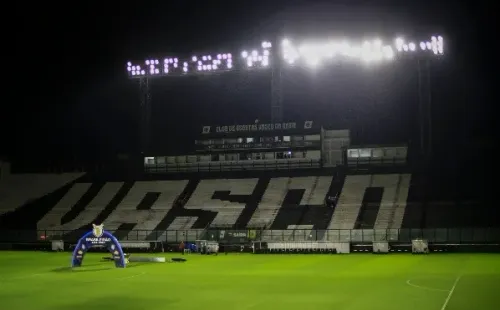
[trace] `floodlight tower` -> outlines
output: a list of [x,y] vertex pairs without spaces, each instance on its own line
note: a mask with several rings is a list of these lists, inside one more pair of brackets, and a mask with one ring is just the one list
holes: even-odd
[[369,63],[377,63],[393,61],[400,58],[409,58],[417,64],[418,78],[419,110],[420,144],[421,155],[425,157],[430,156],[432,131],[431,107],[430,70],[430,57],[444,54],[444,44],[442,36],[433,36],[429,39],[423,40],[420,44],[400,38],[391,43],[384,44],[380,39],[355,43],[346,40],[332,41],[310,44],[306,43],[297,45],[289,39],[284,39],[280,42],[263,41],[259,47],[245,50],[239,54],[226,53],[196,55],[186,58],[169,57],[161,58],[150,58],[144,61],[136,62],[127,62],[127,70],[129,78],[138,79],[140,88],[141,122],[141,153],[146,154],[149,144],[149,132],[151,113],[151,79],[166,76],[178,76],[220,73],[227,71],[242,70],[254,70],[271,69],[271,116],[272,122],[281,122],[283,118],[282,70],[284,66],[309,65],[316,67],[320,62],[327,62],[334,57],[351,61],[357,61]]
[[[430,157],[432,149],[432,123],[430,73],[430,65],[431,59],[444,54],[444,41],[442,36],[430,36],[432,38],[422,41],[418,44],[413,41],[407,41],[403,38],[396,38],[393,43],[385,44],[379,39],[369,40],[356,44],[346,40],[317,42],[312,44],[308,43],[296,44],[288,38],[281,41],[282,55],[282,60],[292,66],[309,66],[313,68],[318,68],[320,64],[331,61],[333,58],[338,59],[339,57],[351,60],[356,60],[367,64],[403,60],[407,60],[416,65],[416,71],[418,75],[418,99],[419,115],[418,119],[419,125],[420,155],[423,160]],[[277,89],[281,90],[281,83],[276,82],[272,84],[280,85]],[[280,73],[272,76],[280,78]]]
[[[242,51],[239,57],[227,52],[215,54],[210,54],[194,55],[189,58],[166,57],[162,58],[149,58],[144,61],[134,62],[129,61],[126,65],[129,78],[139,80],[141,115],[141,122],[140,126],[141,130],[141,153],[146,155],[149,145],[149,133],[151,114],[151,79],[168,76],[204,75],[209,74],[214,74],[237,70],[254,70],[267,69],[270,63],[272,43],[268,41],[263,41],[260,47]],[[282,114],[280,108],[278,114]]]
[[151,114],[151,96],[150,81],[147,76],[142,76],[144,77],[139,78],[140,102],[140,151],[143,156],[146,155],[147,151],[149,147],[149,133]]
[[283,122],[283,102],[282,79],[282,67],[283,63],[279,47],[272,50],[271,74],[271,123]]

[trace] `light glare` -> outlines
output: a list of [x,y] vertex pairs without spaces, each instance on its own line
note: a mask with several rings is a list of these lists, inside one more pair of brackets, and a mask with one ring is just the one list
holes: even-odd
[[[434,55],[442,55],[444,51],[444,41],[441,35],[434,35],[423,41],[409,42],[401,37],[395,39],[391,45],[378,38],[352,42],[331,40],[308,42],[296,45],[287,38],[282,39],[279,55],[287,64],[304,64],[311,67],[326,66],[333,61],[342,61],[347,58],[353,61],[372,63],[385,62],[402,57],[406,54],[413,53],[430,57]],[[193,55],[189,59],[173,57],[159,59],[149,58],[137,65],[130,61],[126,61],[126,70],[130,76],[138,78],[150,75],[178,75],[199,71],[213,71],[230,70],[236,67],[246,67],[254,69],[270,67],[271,57],[277,57],[271,51],[272,43],[268,41],[262,41],[259,48],[243,50],[241,54],[242,59],[238,58],[233,64],[232,54],[228,53]],[[164,65],[159,67],[161,61]]]

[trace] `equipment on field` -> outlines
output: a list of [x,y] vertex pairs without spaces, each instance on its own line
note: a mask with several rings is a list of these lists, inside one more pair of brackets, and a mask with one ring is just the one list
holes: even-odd
[[171,258],[171,262],[186,262],[187,260],[183,258]]
[[[114,257],[112,256],[110,257],[102,257],[102,261],[114,261]],[[124,253],[124,256],[127,263],[130,256],[130,254]]]
[[429,253],[428,244],[427,240],[419,239],[416,239],[412,240],[412,254],[427,254]]
[[389,251],[389,243],[387,242],[373,242],[373,253],[376,254],[388,253]]
[[134,256],[130,256],[128,259],[129,262],[145,262],[160,263],[164,263],[166,262],[166,258],[164,257],[146,257]]
[[64,241],[60,240],[52,240],[51,243],[51,247],[52,251],[64,251]]
[[200,254],[217,254],[219,250],[219,243],[215,241],[201,240],[196,240],[196,247]]
[[71,267],[81,267],[86,252],[91,248],[106,248],[111,254],[116,267],[121,268],[126,268],[127,261],[124,255],[121,245],[115,237],[109,232],[104,230],[104,224],[98,225],[93,224],[93,229],[80,238],[75,248],[72,256]]
[[284,254],[299,253],[326,254],[346,254],[350,253],[350,243],[346,242],[311,241],[283,242],[268,241],[268,242],[253,242],[254,253],[280,253]]

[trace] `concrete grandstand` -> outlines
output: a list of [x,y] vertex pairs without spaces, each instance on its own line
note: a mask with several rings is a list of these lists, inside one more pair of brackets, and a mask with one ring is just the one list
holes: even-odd
[[[352,241],[373,241],[373,231],[388,231],[389,240],[398,240],[401,229],[412,228],[422,231],[428,229],[500,227],[495,216],[495,210],[478,201],[464,201],[455,196],[447,200],[433,201],[423,194],[421,178],[410,173],[358,173],[337,167],[319,170],[252,172],[223,172],[204,177],[197,175],[155,175],[154,179],[135,181],[96,180],[92,174],[73,173],[52,175],[17,175],[3,174],[0,189],[0,227],[11,230],[24,231],[38,231],[38,237],[72,239],[95,223],[105,223],[107,229],[123,240],[147,240],[174,242],[199,238],[205,231],[218,229],[235,230],[260,230],[259,240],[330,240],[334,238],[348,238]],[[341,236],[347,231],[349,236]]]

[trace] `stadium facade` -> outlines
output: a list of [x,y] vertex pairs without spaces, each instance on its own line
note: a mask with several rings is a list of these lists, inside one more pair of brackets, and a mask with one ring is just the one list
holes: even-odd
[[367,165],[376,166],[387,165],[394,166],[407,164],[407,147],[403,145],[395,146],[350,147],[350,139],[349,130],[329,130],[317,125],[312,121],[260,124],[257,119],[254,124],[241,124],[218,126],[202,126],[201,137],[195,141],[196,147],[196,153],[177,156],[150,156],[144,158],[144,167],[147,173],[211,172],[222,171],[304,169],[334,167],[346,165],[353,166]]
[[[102,224],[123,243],[130,242],[132,247],[146,246],[149,242],[175,244],[181,241],[207,240],[237,244],[256,242],[282,247],[327,244],[342,253],[351,244],[381,243],[410,244],[416,238],[424,238],[431,243],[452,244],[499,244],[500,228],[497,209],[489,206],[489,198],[494,196],[465,173],[422,170],[414,165],[421,158],[411,158],[408,154],[420,154],[412,145],[352,145],[353,138],[349,129],[338,130],[312,120],[278,121],[272,118],[273,122],[262,122],[204,125],[200,129],[192,151],[181,154],[141,154],[139,172],[133,169],[129,174],[126,165],[114,165],[114,171],[105,173],[11,174],[9,165],[2,162],[0,185],[0,240],[3,244],[36,243],[57,240],[73,243],[94,224]],[[222,69],[232,71],[232,54],[194,57],[181,65],[178,58],[165,58],[162,70],[157,59],[145,61],[151,71],[147,72],[140,66],[127,63],[128,74],[144,83],[146,77],[189,74]],[[271,45],[263,41],[263,56],[254,51],[235,64],[266,67]],[[428,44],[421,42],[420,50],[438,55],[442,55],[442,37],[432,37]],[[369,52],[352,55],[367,56],[379,55],[381,51],[393,51],[392,47],[384,48],[377,42],[360,48]],[[395,51],[408,55],[417,50],[417,44],[396,41]],[[143,143],[150,138],[143,129]],[[383,59],[390,60],[395,54],[391,52]],[[203,61],[216,61],[216,68]],[[145,97],[149,103],[149,91]]]
[[[30,242],[52,240],[74,241],[94,223],[101,223],[121,241],[176,243],[185,240],[208,239],[234,243],[257,242],[327,242],[368,243],[377,241],[407,243],[418,237],[439,243],[492,243],[500,241],[500,226],[496,218],[499,213],[478,195],[463,195],[443,176],[424,175],[412,169],[407,160],[407,146],[350,146],[349,130],[326,130],[310,121],[293,123],[216,126],[203,126],[199,138],[195,142],[199,152],[180,156],[157,156],[144,158],[144,175],[130,178],[83,173],[43,174],[9,174],[9,164],[2,164],[0,223],[4,241]],[[436,187],[449,195],[433,196]]]

